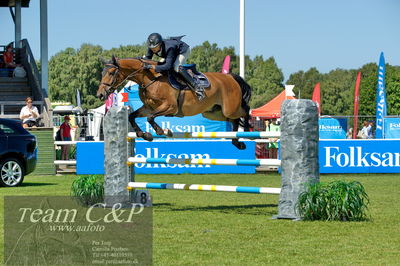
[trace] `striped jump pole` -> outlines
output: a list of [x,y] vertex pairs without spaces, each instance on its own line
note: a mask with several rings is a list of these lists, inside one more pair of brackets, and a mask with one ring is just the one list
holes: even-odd
[[242,159],[196,159],[174,158],[152,158],[132,157],[128,157],[128,165],[140,163],[153,164],[180,164],[203,165],[215,165],[238,166],[280,166],[282,162],[278,159],[256,159],[252,160]]
[[[219,138],[234,139],[238,138],[255,139],[280,138],[280,132],[276,131],[277,132],[179,132],[173,133],[173,136],[169,137],[169,136],[153,134],[153,138],[179,138],[183,139],[188,138]],[[128,132],[128,139],[134,139],[138,138],[135,132]]]
[[235,186],[213,185],[186,184],[157,183],[139,182],[128,182],[128,189],[132,190],[137,188],[156,189],[179,190],[203,191],[216,192],[230,192],[243,193],[264,194],[275,194],[279,195],[281,190],[280,188],[258,187]]

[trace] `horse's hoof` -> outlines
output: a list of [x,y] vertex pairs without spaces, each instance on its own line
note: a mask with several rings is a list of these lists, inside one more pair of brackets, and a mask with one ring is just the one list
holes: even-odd
[[148,141],[153,141],[153,137],[151,133],[149,133],[147,132],[143,134],[143,139],[147,140]]
[[158,135],[164,135],[164,132],[162,128],[157,128],[156,133]]
[[233,139],[232,144],[240,150],[242,150],[246,149],[246,144],[244,142],[240,142],[236,140],[235,142]]
[[169,137],[173,137],[173,134],[171,130],[169,129],[164,129],[164,134]]
[[144,134],[145,133],[141,131],[137,131],[139,132],[136,132],[137,137],[142,138],[143,138]]

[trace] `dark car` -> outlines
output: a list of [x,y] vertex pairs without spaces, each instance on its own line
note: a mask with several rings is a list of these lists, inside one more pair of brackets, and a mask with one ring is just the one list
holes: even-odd
[[8,119],[0,119],[0,186],[4,186],[11,187],[20,185],[24,178],[24,176],[34,171],[37,160],[37,148],[36,137],[23,128],[20,121]]

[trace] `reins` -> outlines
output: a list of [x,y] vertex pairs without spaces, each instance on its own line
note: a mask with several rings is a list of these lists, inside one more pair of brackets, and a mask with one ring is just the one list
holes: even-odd
[[[144,68],[144,62],[140,59],[138,59],[142,62],[142,66],[138,69],[134,71],[125,77],[121,82],[116,85],[114,85],[116,81],[116,79],[113,80],[112,84],[107,84],[102,82],[101,84],[103,84],[110,87],[111,88],[116,88],[123,84],[126,80],[135,75]],[[157,81],[159,76],[158,76],[153,80],[152,80],[146,85],[142,82],[143,83],[138,85],[142,88],[145,89],[151,85],[156,81]],[[117,71],[115,72],[114,76],[118,75],[120,70],[118,66],[112,64],[108,64],[114,67],[117,67]]]

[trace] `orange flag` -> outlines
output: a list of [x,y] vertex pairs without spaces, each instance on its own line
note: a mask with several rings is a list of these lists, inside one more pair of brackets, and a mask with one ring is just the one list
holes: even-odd
[[122,97],[121,103],[122,102],[128,102],[128,93],[121,93]]

